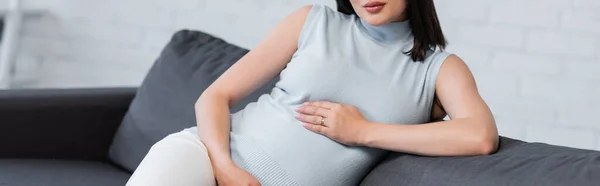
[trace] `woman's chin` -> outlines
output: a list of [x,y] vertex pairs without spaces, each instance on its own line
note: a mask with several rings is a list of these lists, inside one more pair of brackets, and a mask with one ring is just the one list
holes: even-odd
[[387,24],[389,22],[388,19],[385,18],[377,15],[370,15],[363,18],[362,18],[364,21],[370,25],[375,26],[379,26]]

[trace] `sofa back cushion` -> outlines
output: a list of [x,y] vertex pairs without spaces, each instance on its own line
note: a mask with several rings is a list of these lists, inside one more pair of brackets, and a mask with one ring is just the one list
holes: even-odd
[[[239,59],[248,52],[248,50],[234,45],[214,36],[198,31],[183,30],[176,32],[150,70],[139,89],[122,123],[117,132],[110,149],[109,156],[112,161],[130,171],[135,170],[153,144],[170,134],[196,125],[194,110],[194,104],[203,91],[226,70]],[[232,108],[231,112],[239,111],[249,103],[257,100],[259,96],[270,91],[279,78],[275,78],[245,98]]]
[[435,185],[454,186],[476,185],[499,186],[513,185],[542,186],[557,186],[572,185],[583,186],[600,185],[600,152],[546,144],[542,143],[529,143],[501,136],[498,152],[488,156],[454,157],[428,157],[392,152],[366,176],[360,185],[400,185],[423,186]]

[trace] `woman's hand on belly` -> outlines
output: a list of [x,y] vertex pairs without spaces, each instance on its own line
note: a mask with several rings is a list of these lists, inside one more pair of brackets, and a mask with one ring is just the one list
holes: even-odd
[[361,145],[364,134],[367,130],[366,130],[371,124],[360,112],[355,106],[322,101],[316,101],[314,102],[307,102],[296,109],[298,113],[295,118],[302,121],[304,127],[309,130],[326,136],[334,140],[347,145]]

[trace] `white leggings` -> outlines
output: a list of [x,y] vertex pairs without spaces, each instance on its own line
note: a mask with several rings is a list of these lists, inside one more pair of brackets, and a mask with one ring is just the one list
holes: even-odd
[[198,136],[188,131],[182,131],[170,135],[153,145],[148,153],[133,174],[126,185],[129,186],[215,186],[216,184],[210,160],[206,148]]

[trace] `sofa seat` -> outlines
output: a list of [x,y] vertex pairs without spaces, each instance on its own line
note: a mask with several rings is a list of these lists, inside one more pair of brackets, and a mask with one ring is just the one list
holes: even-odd
[[130,174],[106,163],[81,161],[57,160],[43,160],[21,159],[0,159],[0,186],[63,186],[80,186],[78,185],[93,186],[124,185],[130,176]]

